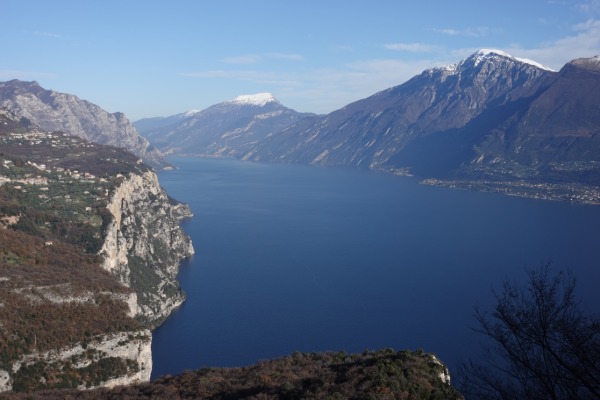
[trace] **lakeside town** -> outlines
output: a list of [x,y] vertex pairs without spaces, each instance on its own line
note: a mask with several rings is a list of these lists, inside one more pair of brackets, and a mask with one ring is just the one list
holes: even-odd
[[574,203],[596,205],[600,205],[600,188],[592,186],[576,183],[555,183],[533,182],[510,180],[512,181],[493,181],[489,180],[475,181],[441,180],[437,179],[425,179],[421,183],[429,185],[439,186],[448,188],[499,193],[507,195],[536,199],[556,201],[566,201]]
[[[51,210],[61,216],[71,220],[98,226],[102,223],[101,214],[101,204],[105,204],[112,191],[129,172],[148,169],[140,159],[120,148],[97,145],[86,140],[59,132],[48,133],[35,131],[31,132],[10,131],[0,132],[0,190],[23,207],[34,206],[42,210]],[[12,215],[4,215],[0,223],[3,228],[19,222],[19,213]]]

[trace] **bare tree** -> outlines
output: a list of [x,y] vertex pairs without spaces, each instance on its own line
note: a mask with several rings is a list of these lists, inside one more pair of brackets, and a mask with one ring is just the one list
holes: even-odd
[[519,399],[600,399],[600,320],[597,315],[586,313],[575,296],[575,280],[572,275],[562,272],[552,275],[549,264],[537,270],[528,271],[528,286],[523,288],[513,282],[504,281],[502,293],[493,292],[498,303],[491,315],[476,308],[476,315],[479,325],[478,331],[490,339],[491,345],[483,349],[483,361],[464,363],[458,372],[462,379],[461,391],[469,398],[510,400]]

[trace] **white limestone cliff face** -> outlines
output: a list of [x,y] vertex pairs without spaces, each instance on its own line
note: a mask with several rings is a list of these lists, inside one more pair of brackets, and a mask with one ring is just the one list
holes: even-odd
[[8,371],[7,371],[0,369],[0,393],[10,391],[12,390],[12,387],[13,381]]
[[[117,276],[123,284],[135,290],[137,298],[136,316],[144,322],[154,326],[163,321],[171,312],[183,302],[184,296],[176,280],[179,264],[182,258],[188,257],[194,253],[191,241],[180,228],[179,223],[182,218],[191,215],[188,208],[180,204],[173,204],[159,184],[156,174],[150,171],[140,175],[134,174],[124,177],[122,182],[114,191],[107,207],[114,219],[107,228],[104,244],[99,254],[103,256],[102,267]],[[130,303],[130,310],[136,309]]]
[[442,371],[438,374],[440,380],[446,384],[449,385],[451,384],[451,377],[448,369],[447,366],[442,363],[434,354],[430,354],[433,363],[439,365],[442,369]]
[[[150,171],[140,174],[130,174],[121,178],[112,193],[107,208],[112,215],[112,221],[106,226],[104,243],[99,253],[103,260],[101,266],[117,277],[132,292],[102,293],[125,303],[128,315],[137,319],[150,328],[157,326],[177,307],[183,302],[185,297],[176,279],[179,264],[182,258],[192,255],[194,251],[191,241],[179,226],[181,219],[192,215],[188,207],[169,198],[159,184],[156,173]],[[29,353],[12,362],[9,368],[0,369],[0,392],[15,390],[24,379],[30,379],[33,372],[43,384],[46,374],[38,371],[82,371],[73,375],[79,376],[77,384],[80,389],[96,387],[111,387],[149,381],[152,368],[151,332],[148,328],[138,331],[113,333],[94,338],[87,342],[49,351]],[[97,293],[86,291],[74,293],[69,284],[16,289],[31,302],[72,303],[83,303],[92,301]]]
[[57,369],[72,368],[83,372],[93,364],[100,365],[103,361],[114,362],[117,358],[126,372],[106,371],[107,379],[103,380],[97,379],[93,382],[83,382],[79,385],[78,389],[88,389],[96,387],[111,387],[149,381],[152,369],[151,341],[152,337],[150,330],[131,332],[123,332],[97,337],[85,345],[79,344],[70,347],[39,353],[28,354],[12,364],[10,371],[0,370],[0,393],[12,390],[14,382],[20,379],[19,374],[24,372],[24,368],[36,364],[43,364],[45,369]]

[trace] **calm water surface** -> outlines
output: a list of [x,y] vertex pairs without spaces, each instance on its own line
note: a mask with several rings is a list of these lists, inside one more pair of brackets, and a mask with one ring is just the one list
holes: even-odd
[[490,308],[493,303],[491,287],[499,288],[504,278],[523,280],[525,267],[536,267],[551,259],[555,268],[571,267],[577,278],[578,293],[592,310],[600,310],[600,293],[596,292],[600,277],[600,207],[580,206],[418,185],[414,179],[395,177],[372,172],[343,169],[264,164],[217,159],[175,159],[180,170],[160,173],[161,184],[172,196],[190,205],[196,217],[182,225],[194,242],[197,255],[182,264],[179,279],[188,299],[153,335],[153,377],[209,366],[239,366],[298,351],[337,351],[360,352],[368,348],[423,349],[437,354],[448,366],[477,353],[480,337],[471,331],[474,305]]

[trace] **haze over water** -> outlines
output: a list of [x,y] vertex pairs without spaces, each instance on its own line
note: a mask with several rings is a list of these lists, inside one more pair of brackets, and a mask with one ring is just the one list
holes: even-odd
[[153,377],[203,367],[240,366],[298,351],[337,351],[360,352],[368,348],[420,349],[437,354],[449,366],[478,352],[480,337],[469,328],[475,325],[473,310],[477,304],[488,310],[493,304],[492,287],[500,289],[503,278],[523,280],[526,267],[535,268],[550,260],[555,268],[571,268],[577,279],[577,292],[592,311],[599,311],[600,294],[595,290],[600,279],[600,208],[425,186],[410,178],[402,178],[369,171],[289,165],[270,165],[219,159],[174,159],[180,170],[160,173],[160,182],[172,197],[189,204],[196,217],[184,223],[184,229],[192,237],[197,255],[182,264],[179,280],[187,295],[187,302],[153,333]]

